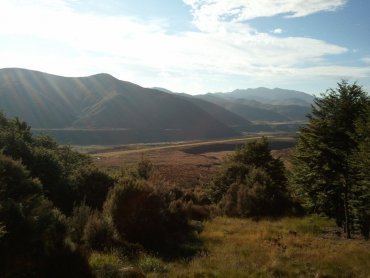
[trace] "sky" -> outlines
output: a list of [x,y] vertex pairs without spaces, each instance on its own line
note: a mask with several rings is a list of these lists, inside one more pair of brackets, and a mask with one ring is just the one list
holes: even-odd
[[357,82],[370,93],[370,0],[131,0],[0,0],[0,68],[17,67],[36,70],[64,76],[86,76],[99,73],[108,73],[119,79],[132,82],[145,87],[161,87],[177,92],[196,94],[211,92],[225,92],[237,89],[264,87],[293,89],[316,95],[336,86],[341,79]]

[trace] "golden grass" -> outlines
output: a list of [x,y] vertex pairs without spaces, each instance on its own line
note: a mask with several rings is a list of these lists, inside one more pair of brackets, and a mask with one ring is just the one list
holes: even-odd
[[167,273],[156,274],[152,273],[148,277],[370,277],[370,243],[360,239],[352,240],[347,240],[334,234],[327,238],[323,236],[323,230],[335,226],[331,221],[317,217],[309,217],[307,218],[287,218],[277,221],[259,221],[225,218],[217,218],[206,223],[203,231],[200,236],[204,242],[206,251],[202,252],[189,262],[178,262],[170,264]]

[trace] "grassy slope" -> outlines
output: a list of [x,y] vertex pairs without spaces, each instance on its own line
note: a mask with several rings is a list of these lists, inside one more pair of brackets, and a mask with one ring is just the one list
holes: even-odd
[[[217,218],[205,224],[201,237],[205,244],[205,252],[194,258],[188,263],[174,263],[169,268],[168,277],[370,277],[370,243],[363,240],[346,240],[323,231],[330,229],[335,226],[331,221],[316,217],[309,218],[295,219],[288,218],[277,221],[265,221],[255,222],[251,220],[247,220],[224,218]],[[163,273],[159,274],[151,273],[151,277],[164,277]]]

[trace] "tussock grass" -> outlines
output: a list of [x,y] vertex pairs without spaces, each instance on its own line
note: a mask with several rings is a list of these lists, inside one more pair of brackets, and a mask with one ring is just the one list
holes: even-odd
[[206,223],[203,231],[200,236],[204,243],[206,251],[202,252],[188,262],[177,262],[172,264],[168,273],[155,274],[151,273],[150,277],[370,277],[370,243],[363,240],[347,240],[334,234],[329,237],[323,237],[323,232],[335,227],[334,223],[327,219],[314,216],[303,218],[286,218],[276,221],[265,220],[257,222],[246,219],[217,218]]
[[89,259],[89,263],[92,270],[95,276],[99,278],[112,277],[118,277],[121,268],[122,268],[128,264],[126,260],[123,258],[116,252],[111,251],[113,252],[107,253],[102,253],[94,252],[90,255]]

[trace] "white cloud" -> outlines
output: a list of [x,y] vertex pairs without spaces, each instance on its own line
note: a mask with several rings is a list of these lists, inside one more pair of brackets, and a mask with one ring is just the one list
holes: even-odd
[[[259,32],[242,21],[260,16],[269,16],[277,14],[289,14],[289,16],[303,16],[319,11],[331,11],[344,5],[345,0],[269,0],[250,1],[232,0],[225,1],[203,0],[183,0],[193,8],[195,24],[200,30],[172,34],[167,33],[168,25],[162,20],[141,21],[136,18],[127,16],[111,16],[95,13],[80,13],[73,9],[73,1],[50,0],[28,1],[1,0],[0,5],[0,38],[21,38],[25,43],[14,48],[0,44],[0,68],[14,66],[31,68],[69,76],[90,74],[100,72],[108,72],[122,79],[148,86],[162,86],[176,91],[199,92],[209,90],[220,90],[224,87],[231,87],[225,79],[241,78],[251,82],[256,81],[300,78],[304,79],[317,76],[369,76],[370,68],[342,67],[325,64],[325,55],[336,55],[346,53],[346,48],[314,39],[299,37],[282,37]],[[57,45],[58,49],[50,50],[50,45]],[[275,35],[283,31],[279,28],[274,30]]]
[[363,57],[362,60],[364,63],[370,64],[370,56],[366,56],[368,57]]
[[260,17],[269,17],[279,15],[284,15],[287,17],[301,17],[324,11],[333,11],[344,6],[348,0],[257,0],[201,0],[183,0],[184,3],[192,7],[194,18],[194,23],[199,29],[208,31],[217,26],[219,22],[241,22]]
[[284,31],[280,28],[277,28],[273,30],[272,33],[277,34],[282,34],[283,32]]

